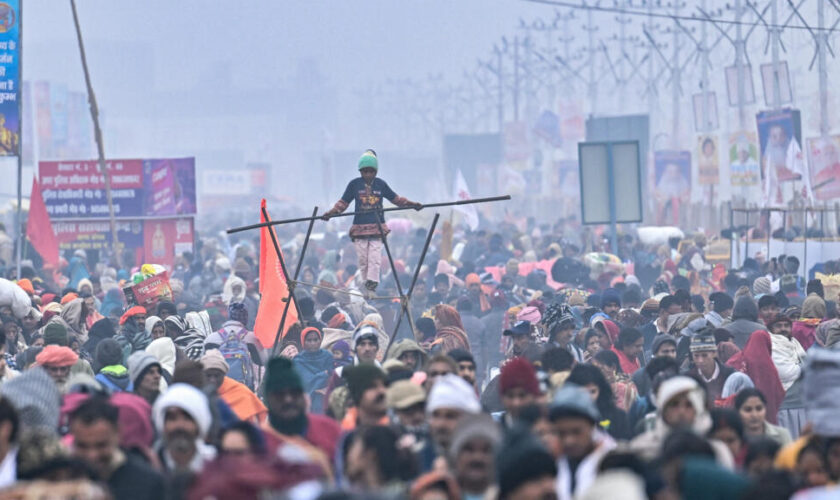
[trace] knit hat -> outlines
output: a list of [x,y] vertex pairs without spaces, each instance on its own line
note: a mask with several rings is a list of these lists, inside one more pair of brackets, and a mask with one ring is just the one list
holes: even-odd
[[365,325],[358,329],[353,335],[353,341],[354,349],[362,340],[369,339],[374,341],[378,347],[378,331],[374,326],[370,325]]
[[49,345],[68,346],[69,342],[66,326],[56,321],[48,323],[44,328],[44,344]]
[[555,393],[553,400],[549,406],[551,419],[556,419],[569,416],[585,418],[596,424],[600,419],[600,414],[598,410],[587,391],[574,384],[566,383],[560,390]]
[[575,319],[570,307],[564,304],[551,304],[542,317],[542,323],[546,326],[549,333],[553,333],[558,329],[565,326],[575,327],[576,323]]
[[415,405],[426,401],[426,394],[422,387],[408,380],[401,380],[391,384],[387,391],[386,395],[387,407],[397,410],[405,410]]
[[518,313],[516,317],[517,321],[527,321],[532,324],[536,324],[540,322],[542,316],[538,308],[533,306],[529,306],[524,308]]
[[375,151],[368,149],[362,155],[359,160],[358,165],[358,170],[361,170],[365,168],[372,168],[378,171],[378,160]]
[[555,460],[539,441],[524,429],[515,429],[505,437],[504,443],[496,457],[496,477],[498,478],[499,498],[505,498],[525,483],[535,480],[549,477],[554,478],[557,474],[557,466]]
[[337,313],[329,319],[328,324],[328,328],[337,329],[347,322],[346,316],[342,313]]
[[700,352],[717,351],[717,347],[714,336],[710,334],[700,333],[692,337],[690,343],[690,353]]
[[640,313],[644,315],[647,313],[651,313],[655,314],[658,313],[659,307],[659,301],[654,298],[649,298],[642,303],[640,309]]
[[183,360],[176,362],[172,379],[172,383],[184,383],[200,389],[206,386],[202,363],[191,359],[183,359]]
[[78,294],[71,292],[64,295],[61,300],[60,303],[62,306],[78,298]]
[[179,383],[169,387],[167,391],[159,396],[155,402],[152,411],[153,420],[158,433],[162,433],[166,410],[173,407],[181,409],[189,415],[199,427],[200,438],[204,439],[211,426],[212,419],[207,398],[203,392],[193,386]]
[[221,353],[218,349],[212,349],[205,352],[200,361],[204,369],[204,370],[215,369],[219,370],[227,374],[229,370],[229,366]]
[[467,415],[460,419],[456,426],[452,436],[452,440],[448,451],[452,460],[454,461],[463,447],[471,440],[475,438],[483,438],[491,444],[494,451],[501,445],[502,435],[499,426],[490,415],[479,413],[480,414]]
[[68,347],[55,345],[47,345],[36,357],[36,363],[43,366],[67,367],[72,366],[78,361],[79,357],[73,350]]
[[700,386],[697,381],[690,377],[680,375],[669,378],[662,382],[656,394],[656,406],[660,412],[666,407],[667,403],[675,397],[686,392],[690,402],[697,412],[704,411],[705,405],[705,392]]
[[96,366],[97,371],[107,366],[120,365],[122,362],[123,351],[119,343],[115,339],[107,338],[99,342],[96,348],[94,363]]
[[376,380],[386,381],[386,374],[377,365],[365,363],[353,366],[346,366],[342,372],[342,377],[346,380],[348,389],[354,402],[359,403],[365,391],[372,387]]
[[666,334],[658,334],[654,339],[652,344],[651,352],[654,356],[661,346],[666,343],[672,343],[676,347],[677,343],[676,338],[670,335]]
[[771,293],[771,280],[764,276],[762,276],[755,279],[752,286],[753,290],[753,294],[756,296]]
[[437,378],[428,396],[426,408],[427,414],[432,414],[437,408],[448,408],[460,410],[466,413],[477,413],[481,412],[481,406],[474,389],[463,379],[457,375],[450,373]]
[[540,396],[539,384],[534,366],[528,361],[521,357],[515,357],[503,365],[499,377],[499,392],[501,396],[508,391],[515,388],[520,388],[535,396]]
[[59,422],[61,394],[56,384],[42,367],[34,367],[24,371],[21,375],[3,383],[0,387],[0,395],[9,399],[17,411],[23,428],[43,428],[51,432],[55,432]]
[[127,361],[130,381],[136,388],[140,380],[139,380],[145,373],[148,368],[155,365],[161,368],[161,365],[157,358],[150,354],[144,351],[137,351],[130,355]]
[[318,328],[314,327],[307,327],[302,330],[300,336],[302,342],[306,342],[306,337],[311,333],[316,333],[319,339],[319,344],[323,340],[323,336],[321,332]]
[[303,390],[303,382],[299,374],[296,370],[291,360],[280,357],[276,357],[269,360],[266,370],[265,381],[265,393],[274,393],[286,390]]
[[248,320],[248,312],[244,304],[245,303],[236,302],[230,304],[228,308],[228,316],[231,321],[237,321],[243,324],[247,324]]
[[620,296],[617,290],[613,288],[607,288],[601,295],[601,304],[600,302],[601,309],[610,304],[616,304],[621,305],[621,301]]

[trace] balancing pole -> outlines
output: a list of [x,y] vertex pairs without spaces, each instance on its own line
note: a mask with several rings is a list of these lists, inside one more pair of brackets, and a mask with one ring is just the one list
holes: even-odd
[[[423,205],[419,209],[444,207],[483,203],[511,200],[510,195],[482,198],[427,204]],[[303,217],[298,218],[270,221],[228,229],[226,232],[229,234],[270,226],[309,221],[316,217]],[[381,209],[339,213],[341,214],[330,215],[330,218],[353,216],[360,214],[367,214],[371,213],[380,214],[387,212],[406,210],[419,210],[413,207],[390,207]]]
[[413,324],[413,319],[411,315],[410,304],[411,297],[427,252],[429,247],[440,215],[436,213],[429,231],[422,251],[418,262],[405,300],[401,302],[401,310],[395,326],[394,333],[389,340],[388,348],[385,352],[387,353],[395,339],[402,320],[403,314],[407,315],[411,326],[412,334],[418,344],[423,340],[417,338],[416,331]]
[[[281,334],[284,330],[285,324],[291,301],[294,301],[299,319],[301,316],[299,306],[294,296],[294,290],[299,273],[301,269],[304,256],[308,246],[315,219],[313,218],[309,224],[299,259],[297,263],[293,280],[290,280],[281,256],[281,262],[289,293],[285,300],[284,310],[282,315],[280,324],[276,333],[271,352],[271,356],[274,357]],[[313,217],[317,214],[318,208],[317,205],[313,211]],[[267,215],[263,216],[268,220]],[[270,233],[274,234],[273,229]]]

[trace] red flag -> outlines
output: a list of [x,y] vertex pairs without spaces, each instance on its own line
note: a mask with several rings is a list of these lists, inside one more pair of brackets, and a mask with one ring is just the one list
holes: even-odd
[[[260,243],[259,288],[261,299],[255,322],[254,333],[265,348],[272,348],[286,304],[282,301],[289,296],[289,289],[270,235],[274,232],[273,227],[269,226],[261,229]],[[298,321],[297,311],[293,301],[289,308],[284,326],[283,337],[290,327]],[[261,202],[260,221],[266,222],[271,220],[267,217],[266,202],[264,198]]]
[[50,265],[54,268],[57,268],[59,261],[59,244],[51,224],[49,215],[38,183],[37,178],[33,178],[33,184],[30,199],[30,203],[26,234],[32,246],[41,256],[46,264]]

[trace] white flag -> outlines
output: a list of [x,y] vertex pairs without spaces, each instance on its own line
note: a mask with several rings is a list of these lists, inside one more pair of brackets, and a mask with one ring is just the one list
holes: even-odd
[[[457,205],[453,208],[464,216],[466,222],[474,232],[479,226],[479,218],[475,205]],[[456,172],[454,187],[454,198],[458,200],[467,200],[472,199],[466,182],[459,168]]]

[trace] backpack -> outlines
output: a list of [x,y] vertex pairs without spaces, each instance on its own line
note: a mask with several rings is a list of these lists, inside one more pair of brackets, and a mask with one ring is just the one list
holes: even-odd
[[238,332],[232,333],[228,333],[223,327],[219,332],[222,339],[219,350],[229,366],[229,370],[227,376],[247,386],[249,389],[254,390],[255,379],[252,359],[247,344],[244,339],[248,332],[245,328],[241,328]]

